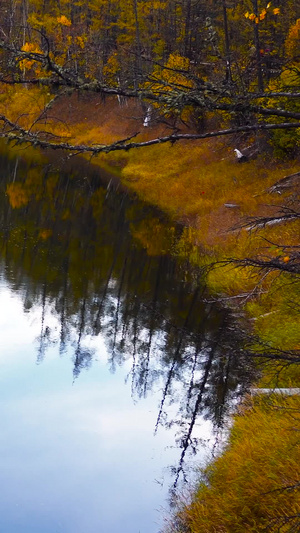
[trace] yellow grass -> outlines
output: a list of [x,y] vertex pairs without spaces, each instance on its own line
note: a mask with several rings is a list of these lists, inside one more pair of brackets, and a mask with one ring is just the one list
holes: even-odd
[[[244,408],[242,414],[236,416],[229,443],[225,452],[208,467],[203,474],[203,479],[190,505],[185,506],[178,512],[177,527],[171,525],[168,532],[197,533],[238,533],[268,531],[274,533],[279,531],[288,532],[292,522],[287,518],[300,513],[300,489],[287,489],[300,481],[300,465],[299,460],[300,448],[297,430],[300,404],[300,397],[276,398],[270,400],[256,399],[251,408]],[[278,529],[286,521],[286,525]]]

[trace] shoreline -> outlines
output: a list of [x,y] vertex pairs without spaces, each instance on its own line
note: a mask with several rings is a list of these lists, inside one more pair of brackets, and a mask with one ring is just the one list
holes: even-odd
[[[209,140],[179,142],[172,146],[168,144],[92,157],[81,156],[87,161],[100,168],[143,201],[157,207],[175,222],[183,225],[182,237],[173,253],[201,269],[214,262],[225,262],[233,258],[243,261],[247,257],[265,256],[267,242],[271,242],[268,251],[270,257],[278,252],[283,240],[285,245],[299,245],[300,220],[267,225],[251,230],[251,217],[280,217],[281,206],[287,201],[292,208],[299,205],[300,179],[291,187],[282,188],[280,195],[274,185],[288,176],[299,173],[299,161],[273,161],[270,150],[263,140],[247,137],[247,143],[261,143],[261,154],[245,163],[237,163],[233,147],[238,140]],[[229,264],[221,268],[208,269],[207,282],[212,296],[237,299],[251,321],[256,335],[280,349],[300,347],[300,333],[297,327],[298,317],[292,317],[286,301],[285,289],[273,273],[263,277],[258,269],[248,267],[234,268]],[[168,125],[156,123],[147,128],[143,127],[143,112],[141,104],[128,100],[121,107],[116,97],[107,97],[104,102],[100,96],[94,95],[90,98],[74,93],[57,101],[39,126],[46,127],[55,134],[65,136],[72,142],[89,144],[115,141],[129,136],[138,131],[144,139],[165,134]],[[32,121],[50,96],[40,89],[13,88],[0,95],[0,108],[4,105],[6,113],[11,110],[12,118],[19,114],[24,102],[28,102],[28,116],[20,118],[25,122]],[[248,219],[248,228],[243,227]]]
[[[234,254],[241,259],[247,254],[259,253],[265,249],[267,238],[283,237],[287,243],[297,242],[299,222],[290,222],[260,229],[258,233],[240,229],[229,233],[228,228],[256,210],[263,215],[265,211],[264,201],[276,198],[279,202],[270,211],[278,209],[281,202],[291,194],[289,190],[282,195],[267,192],[272,185],[297,169],[297,161],[270,165],[268,161],[257,159],[241,165],[234,160],[227,144],[212,142],[206,143],[202,142],[191,147],[186,144],[143,150],[93,159],[81,158],[85,165],[90,163],[97,169],[105,168],[108,180],[112,172],[116,181],[148,203],[154,205],[184,227],[173,254],[197,267],[205,267],[215,261],[223,261]],[[184,505],[184,510],[177,508],[177,513],[184,515],[187,524],[198,524],[191,531],[214,531],[215,517],[200,526],[197,522],[199,511],[207,518],[203,501],[207,501],[207,508],[211,507],[211,497],[216,499],[215,513],[221,514],[223,525],[229,519],[228,533],[241,515],[247,520],[246,506],[251,519],[259,501],[262,485],[267,478],[268,490],[275,491],[284,484],[284,478],[292,484],[291,460],[288,454],[289,448],[295,446],[295,432],[289,432],[287,409],[299,410],[299,397],[277,402],[267,400],[259,395],[254,399],[246,399],[235,416],[228,445],[222,455],[210,464],[204,474],[209,481],[204,483],[200,476],[199,484],[189,505]],[[211,297],[239,303],[235,306],[251,320],[254,332],[278,348],[300,344],[298,337],[299,314],[289,308],[290,292],[286,290],[286,283],[292,283],[290,278],[286,281],[271,274],[265,278],[249,268],[235,268],[230,265],[208,270],[207,279]],[[278,388],[299,387],[299,372],[295,365],[276,374],[276,366],[265,370],[257,387],[268,388],[276,384]],[[239,499],[241,478],[246,497]],[[275,496],[271,503],[275,509],[282,501]],[[250,463],[253,475],[248,481],[243,472],[247,474]],[[228,510],[226,517],[218,505],[219,500]],[[253,489],[249,488],[254,475],[259,481]],[[92,122],[89,128],[85,123],[85,134],[92,132]],[[292,471],[297,473],[297,462],[293,459]],[[149,228],[148,240],[156,239]],[[241,206],[235,208],[223,206],[228,203]],[[218,500],[220,487],[224,499]],[[170,532],[175,533],[183,530],[172,528]],[[288,499],[281,505],[290,507]],[[243,532],[245,521],[237,531]],[[76,123],[73,130],[82,128]],[[183,209],[178,212],[178,206],[183,204]],[[222,485],[220,476],[225,480]]]

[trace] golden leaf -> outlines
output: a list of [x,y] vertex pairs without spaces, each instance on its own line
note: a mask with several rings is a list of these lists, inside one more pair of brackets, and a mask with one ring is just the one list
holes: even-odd
[[65,16],[63,15],[59,17],[58,16],[57,21],[58,23],[64,26],[67,26],[68,27],[72,25],[71,21]]

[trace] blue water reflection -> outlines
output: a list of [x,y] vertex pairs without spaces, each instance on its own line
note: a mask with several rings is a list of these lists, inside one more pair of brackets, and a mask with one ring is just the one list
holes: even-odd
[[[112,374],[107,365],[104,343],[99,339],[100,348],[96,353],[92,368],[81,373],[80,377],[74,383],[69,353],[60,358],[56,345],[49,348],[42,364],[36,365],[36,340],[39,330],[38,316],[42,309],[35,309],[32,314],[23,312],[22,302],[16,293],[12,296],[3,282],[0,288],[1,374],[1,410],[0,463],[2,494],[0,502],[1,532],[50,533],[58,532],[71,533],[121,532],[152,533],[158,531],[162,516],[161,508],[164,503],[171,480],[167,465],[172,465],[178,458],[178,450],[170,447],[174,442],[174,432],[162,429],[153,437],[159,399],[159,387],[139,403],[133,401],[130,388],[125,382],[130,362]],[[203,426],[203,434],[208,436],[209,424]]]

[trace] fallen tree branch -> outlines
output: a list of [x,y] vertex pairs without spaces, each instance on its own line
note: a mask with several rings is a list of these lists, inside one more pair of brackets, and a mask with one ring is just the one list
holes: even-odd
[[63,150],[80,153],[90,153],[96,155],[102,153],[108,153],[121,150],[127,151],[134,148],[148,147],[153,145],[167,143],[173,143],[184,140],[197,140],[223,136],[244,132],[296,128],[300,128],[300,122],[275,124],[260,124],[244,126],[199,134],[182,134],[178,133],[145,141],[135,142],[128,142],[128,138],[119,140],[107,145],[102,144],[91,146],[82,144],[80,145],[73,145],[65,142],[55,143],[39,137],[39,132],[33,133],[19,126],[3,115],[0,115],[0,119],[5,125],[9,125],[11,129],[7,131],[0,132],[0,137],[19,143],[28,143],[44,149]]
[[300,252],[295,251],[286,259],[282,257],[278,257],[262,259],[258,258],[234,259],[230,259],[218,262],[218,265],[231,265],[237,267],[254,267],[262,271],[266,271],[270,272],[273,271],[284,272],[296,275],[300,274]]
[[[281,222],[285,222],[289,220],[300,219],[300,210],[293,209],[289,206],[279,206],[275,205],[274,208],[281,208],[275,215],[269,216],[256,216],[246,217],[244,222],[236,225],[231,228],[230,231],[234,231],[244,229],[250,231],[265,227],[265,226],[277,224]],[[270,243],[273,245],[275,243]],[[267,207],[271,207],[270,205]]]
[[297,172],[286,176],[285,176],[278,181],[268,189],[267,190],[266,192],[277,192],[281,189],[287,188],[287,187],[291,186],[291,180],[292,182],[294,178],[299,178],[300,180],[300,171]]

